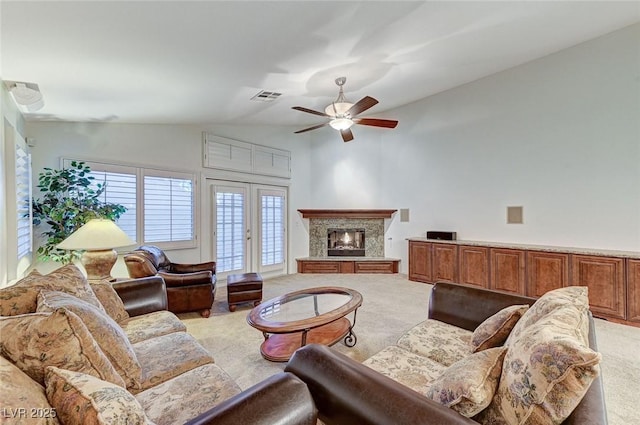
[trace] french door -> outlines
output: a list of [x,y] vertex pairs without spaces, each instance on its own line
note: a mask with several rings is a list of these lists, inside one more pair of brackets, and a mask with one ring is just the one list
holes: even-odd
[[216,258],[218,278],[223,278],[232,273],[254,272],[279,274],[286,273],[286,215],[287,207],[286,188],[263,185],[223,181],[211,181],[212,222],[214,258]]

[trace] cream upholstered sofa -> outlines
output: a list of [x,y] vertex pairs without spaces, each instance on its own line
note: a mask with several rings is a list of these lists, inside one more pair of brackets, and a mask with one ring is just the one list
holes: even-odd
[[552,291],[536,299],[465,285],[438,282],[431,290],[428,319],[409,330],[393,345],[387,347],[360,364],[328,347],[310,344],[296,352],[285,369],[295,374],[308,384],[319,411],[319,417],[325,424],[439,424],[542,425],[546,424],[605,425],[607,421],[599,364],[602,356],[596,351],[594,324],[589,310],[586,287],[567,287]]
[[76,266],[68,265],[44,276],[34,271],[15,285],[0,290],[0,374],[3,423],[88,424],[96,423],[127,424],[238,423],[272,423],[275,417],[279,423],[315,423],[315,408],[305,385],[291,374],[279,374],[243,392],[228,374],[215,363],[211,355],[187,332],[183,323],[173,314],[167,311],[166,289],[162,278],[156,277],[121,282],[114,285],[119,293],[108,282],[88,283]]

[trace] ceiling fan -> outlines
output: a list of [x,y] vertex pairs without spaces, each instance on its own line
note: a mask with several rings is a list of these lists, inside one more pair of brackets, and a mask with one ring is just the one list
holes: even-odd
[[353,134],[350,128],[354,124],[366,125],[375,127],[394,128],[398,125],[398,121],[394,120],[371,118],[358,118],[357,115],[376,105],[378,101],[372,97],[366,96],[354,104],[346,100],[343,91],[343,86],[346,81],[346,77],[339,77],[334,81],[339,87],[339,94],[336,100],[325,108],[325,112],[321,112],[298,106],[291,107],[292,109],[329,118],[331,119],[327,122],[313,126],[294,132],[297,134],[317,129],[329,125],[333,128],[340,131],[342,137],[345,143],[354,139]]

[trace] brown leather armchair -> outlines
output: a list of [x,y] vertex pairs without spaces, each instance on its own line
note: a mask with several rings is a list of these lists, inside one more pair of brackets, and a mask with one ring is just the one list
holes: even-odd
[[172,263],[160,248],[150,245],[145,245],[125,254],[124,258],[130,277],[135,278],[154,276],[160,276],[165,280],[169,312],[177,313],[199,311],[203,317],[209,317],[215,295],[216,285],[216,262],[210,262],[191,264]]

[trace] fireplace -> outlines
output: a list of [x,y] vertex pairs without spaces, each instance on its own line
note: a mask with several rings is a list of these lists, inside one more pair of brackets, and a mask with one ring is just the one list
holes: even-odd
[[365,256],[365,228],[329,228],[327,231],[327,256]]

